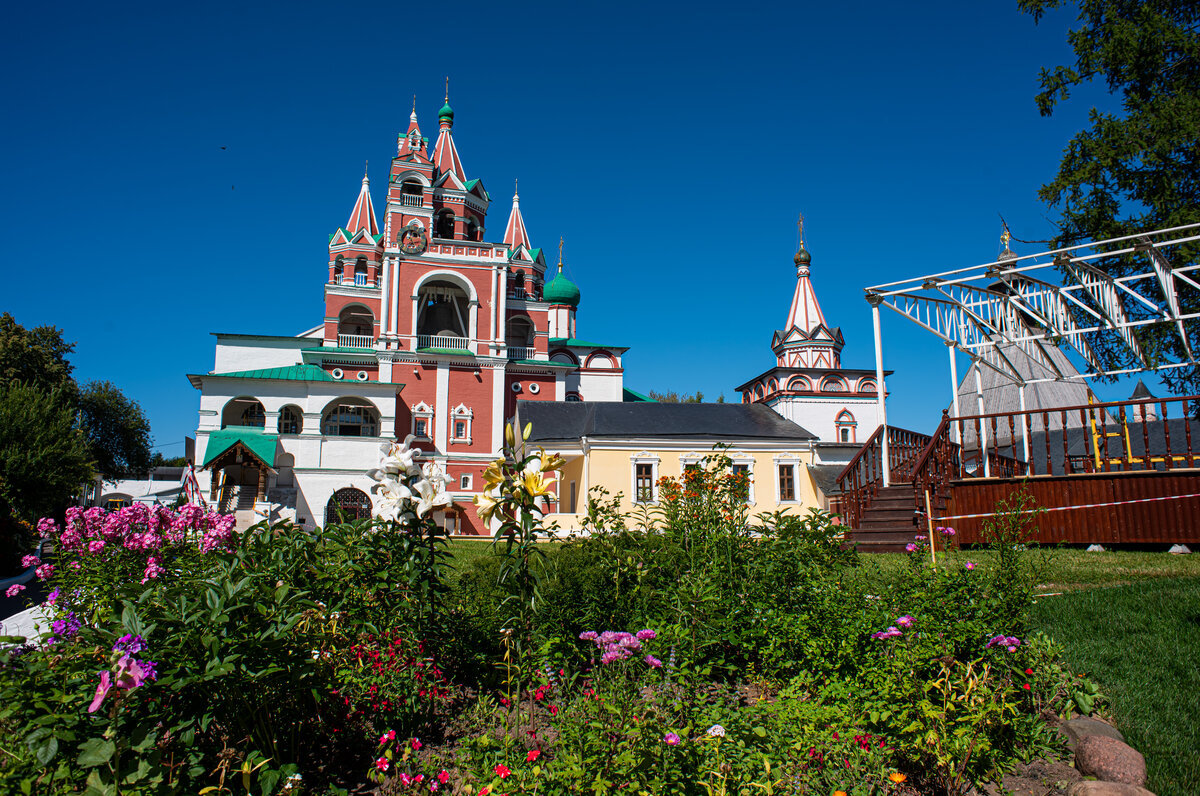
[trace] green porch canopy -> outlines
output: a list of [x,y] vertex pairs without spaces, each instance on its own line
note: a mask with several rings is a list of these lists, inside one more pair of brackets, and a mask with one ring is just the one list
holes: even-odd
[[260,429],[252,427],[230,427],[210,433],[205,459],[201,467],[206,467],[217,458],[239,443],[269,467],[274,468],[276,450],[279,437],[275,434],[269,434]]

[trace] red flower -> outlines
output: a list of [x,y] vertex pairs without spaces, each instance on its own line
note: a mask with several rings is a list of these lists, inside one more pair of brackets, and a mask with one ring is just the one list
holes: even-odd
[[1026,683],[1027,684],[1023,684],[1022,688],[1025,690],[1030,690],[1031,688],[1030,684]]
[[1033,675],[1034,671],[1030,668],[1028,668],[1024,671],[1026,675]]
[[497,764],[493,769],[496,774],[502,779],[503,779],[510,775],[511,771],[503,764]]
[[540,754],[540,750],[535,749],[530,751],[527,755],[526,762],[533,762],[537,759]]
[[441,770],[437,776],[437,778],[440,783],[445,784],[449,779],[449,773],[445,770]]
[[549,706],[549,710],[552,716],[556,716],[559,710],[558,706],[554,705]]
[[417,751],[422,748],[422,743],[418,739],[414,738],[411,742],[410,747],[411,745],[412,750]]

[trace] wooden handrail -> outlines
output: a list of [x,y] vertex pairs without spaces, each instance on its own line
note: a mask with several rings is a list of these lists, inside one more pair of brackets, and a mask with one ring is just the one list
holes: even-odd
[[856,454],[838,475],[836,479],[839,483],[844,480],[855,467],[866,452],[884,431],[886,427],[881,424],[862,446]]
[[1027,414],[1039,414],[1047,412],[1069,412],[1083,410],[1105,409],[1128,406],[1154,405],[1175,402],[1195,402],[1200,401],[1200,395],[1176,396],[1162,398],[1136,399],[1129,399],[1122,401],[1101,402],[1069,406],[1038,407],[1024,410],[1017,410],[984,414],[964,415],[950,418],[951,422],[962,422],[1012,416],[1019,416]]

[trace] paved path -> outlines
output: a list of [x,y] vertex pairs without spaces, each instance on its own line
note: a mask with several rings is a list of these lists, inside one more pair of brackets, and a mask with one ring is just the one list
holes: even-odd
[[31,641],[42,634],[49,631],[49,627],[53,617],[45,607],[39,605],[27,609],[16,614],[0,620],[0,636],[24,636]]

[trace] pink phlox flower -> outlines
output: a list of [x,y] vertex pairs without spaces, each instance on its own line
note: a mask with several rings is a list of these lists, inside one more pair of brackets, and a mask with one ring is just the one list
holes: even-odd
[[40,558],[35,555],[28,554],[22,557],[21,562],[21,566],[24,568],[34,567],[39,565],[42,563]]
[[144,576],[141,582],[144,584],[150,580],[157,578],[167,570],[161,566],[158,557],[152,556],[147,559],[147,563],[144,572]]
[[10,598],[14,597],[20,592],[25,590],[27,588],[22,584],[13,584],[8,587],[5,592],[5,597]]
[[52,590],[45,601],[47,605],[54,606],[61,594],[61,590],[57,587]]
[[103,550],[106,545],[105,541],[101,539],[96,539],[89,542],[87,546],[88,548],[88,552],[93,554],[98,553]]
[[142,663],[128,655],[123,655],[118,662],[115,672],[107,670],[100,673],[100,681],[92,702],[88,709],[89,713],[96,712],[111,690],[130,690],[144,684],[147,680],[154,679],[152,672],[148,674]]
[[59,533],[59,529],[55,520],[51,518],[41,518],[38,523],[37,527],[37,531],[40,537],[44,538],[48,538]]
[[35,571],[36,575],[39,580],[47,580],[53,575],[55,568],[53,564],[41,564]]

